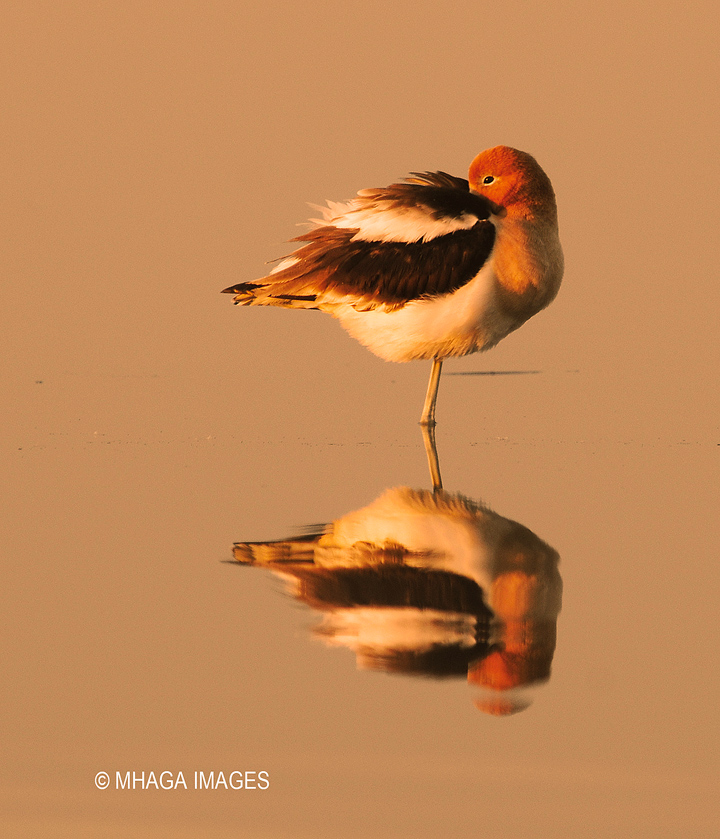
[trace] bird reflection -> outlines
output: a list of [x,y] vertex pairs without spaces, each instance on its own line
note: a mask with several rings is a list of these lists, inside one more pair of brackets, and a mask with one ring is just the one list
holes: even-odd
[[562,582],[558,571],[558,553],[527,528],[497,514],[481,503],[440,489],[439,467],[432,492],[401,487],[389,489],[369,505],[294,539],[234,544],[234,557],[240,564],[264,566],[284,578],[292,595],[323,615],[313,634],[328,645],[353,649],[359,668],[436,677],[463,676],[480,693],[473,701],[481,711],[502,716],[525,709],[530,704],[529,687],[548,680],[556,641],[556,620],[561,607]]

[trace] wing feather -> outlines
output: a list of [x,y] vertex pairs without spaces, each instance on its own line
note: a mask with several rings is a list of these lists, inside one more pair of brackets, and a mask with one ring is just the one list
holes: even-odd
[[470,192],[467,180],[438,173],[413,173],[406,183],[393,184],[386,188],[363,190],[348,204],[329,204],[314,228],[293,240],[303,244],[270,275],[254,282],[237,285],[224,291],[237,294],[236,302],[243,304],[283,305],[325,308],[345,301],[360,309],[382,307],[389,309],[399,308],[412,300],[449,294],[466,284],[477,274],[490,255],[494,244],[495,228],[489,217],[497,208],[483,197]]

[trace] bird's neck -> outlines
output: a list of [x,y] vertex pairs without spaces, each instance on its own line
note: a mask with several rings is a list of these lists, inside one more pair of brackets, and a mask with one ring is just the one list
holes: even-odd
[[508,307],[521,313],[529,311],[532,315],[551,302],[558,290],[563,271],[563,257],[558,235],[556,210],[549,206],[545,212],[529,217],[508,212],[498,231],[495,258],[495,267],[501,295]]

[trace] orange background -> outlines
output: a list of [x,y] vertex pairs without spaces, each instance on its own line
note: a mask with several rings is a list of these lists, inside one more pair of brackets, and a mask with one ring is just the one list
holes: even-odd
[[[715,3],[410,3],[66,2],[27,1],[2,11],[2,249],[4,552],[1,818],[12,837],[317,837],[564,836],[711,837],[717,828],[718,391],[718,15]],[[349,199],[359,188],[385,185],[414,170],[441,169],[462,176],[478,151],[499,143],[528,150],[548,172],[557,193],[567,273],[557,301],[488,354],[446,363],[438,406],[438,443],[445,484],[529,527],[560,553],[564,590],[552,679],[524,713],[502,720],[477,713],[465,682],[437,683],[356,671],[351,656],[310,641],[311,614],[284,597],[271,577],[223,564],[235,540],[270,539],[365,506],[388,487],[429,485],[418,422],[429,364],[384,364],[319,313],[234,308],[221,288],[262,275],[309,214],[305,202]],[[266,793],[98,791],[92,781],[97,771],[206,771],[269,770],[272,785]],[[452,375],[537,370],[534,375]]]

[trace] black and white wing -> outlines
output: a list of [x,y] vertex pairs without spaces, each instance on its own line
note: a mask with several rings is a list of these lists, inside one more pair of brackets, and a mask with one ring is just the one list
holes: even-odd
[[400,308],[413,300],[450,294],[473,279],[491,254],[495,239],[495,228],[489,218],[500,209],[484,197],[470,191],[468,181],[442,172],[414,174],[404,182],[382,188],[361,190],[356,198],[344,204],[330,202],[321,210],[323,217],[312,230],[293,239],[303,244],[268,276],[254,282],[235,285],[223,291],[236,294],[236,303],[315,308],[330,308],[337,303],[349,303],[359,310],[382,307],[387,310]]

